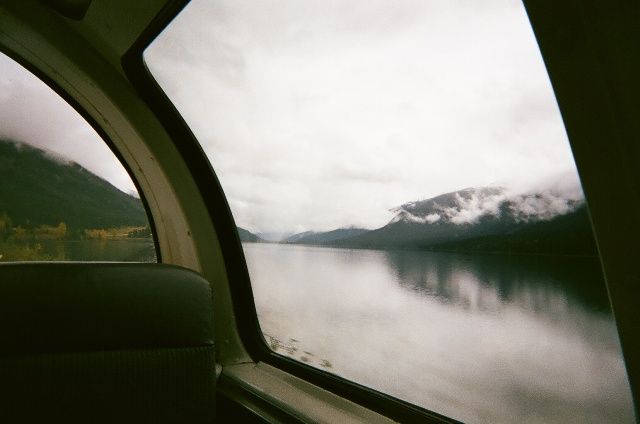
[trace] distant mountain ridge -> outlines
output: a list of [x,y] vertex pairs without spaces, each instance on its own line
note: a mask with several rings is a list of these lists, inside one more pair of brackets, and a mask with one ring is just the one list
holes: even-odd
[[253,233],[243,228],[239,227],[237,227],[238,234],[241,241],[244,242],[261,242],[265,241],[260,238],[260,237]]
[[279,242],[286,239],[295,233],[289,232],[258,232],[254,234],[261,239],[266,242]]
[[474,223],[486,216],[496,216],[516,222],[527,222],[545,220],[574,211],[584,203],[584,198],[579,190],[572,193],[563,193],[552,190],[544,190],[521,194],[511,194],[503,187],[482,187],[480,188],[469,188],[440,195],[430,199],[404,204],[391,210],[397,214],[391,222],[401,221],[433,224],[437,222],[447,222],[455,224],[465,224]]
[[146,226],[148,222],[145,210],[140,199],[124,193],[105,180],[92,173],[78,164],[27,144],[4,140],[0,140],[0,214],[7,214],[15,225],[29,226],[46,225],[56,226],[63,221],[70,230],[77,231],[85,229],[108,228],[127,226]]
[[[463,189],[424,200],[409,202],[392,209],[394,216],[386,225],[374,230],[351,227],[322,232],[309,231],[291,235],[280,243],[319,245],[353,248],[391,249],[400,248],[464,251],[596,255],[596,247],[585,202],[580,187],[572,191],[548,189],[514,194],[501,187],[480,187]],[[27,228],[41,225],[56,226],[63,222],[72,234],[88,229],[144,226],[148,224],[146,213],[140,199],[125,193],[76,163],[23,143],[0,140],[0,216],[7,215],[14,225]],[[243,228],[237,228],[242,242],[266,242],[261,237]]]
[[285,243],[310,244],[326,244],[354,237],[369,232],[370,230],[359,228],[355,228],[342,228],[325,232],[315,232],[309,231],[301,233],[295,234],[282,241]]
[[579,187],[568,191],[550,189],[514,194],[501,187],[482,187],[465,189],[440,195],[429,199],[406,203],[393,209],[395,216],[383,227],[373,230],[358,229],[357,233],[347,234],[343,229],[323,233],[311,232],[300,233],[287,239],[287,243],[332,245],[338,247],[379,249],[384,248],[411,248],[439,250],[558,254],[596,255],[596,248],[583,195]]

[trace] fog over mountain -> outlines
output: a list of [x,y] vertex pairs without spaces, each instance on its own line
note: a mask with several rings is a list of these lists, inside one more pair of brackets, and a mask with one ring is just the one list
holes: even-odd
[[339,240],[348,239],[368,232],[369,230],[366,229],[350,227],[351,228],[343,228],[325,232],[317,232],[309,231],[292,235],[282,241],[286,243],[309,244],[330,244]]
[[43,82],[10,58],[0,53],[0,139],[21,141],[46,151],[48,155],[54,156],[64,161],[72,160],[104,179],[122,191],[138,193],[127,172],[107,145],[86,120],[63,99]]
[[[501,186],[473,187],[438,195],[431,198],[407,202],[388,210],[389,216],[386,225],[400,222],[422,224],[448,223],[457,225],[478,223],[478,221],[489,216],[507,217],[515,222],[532,222],[551,219],[574,211],[584,205],[585,200],[577,174],[570,172],[566,172],[532,182],[519,188],[509,188]],[[300,238],[311,235],[324,234],[328,232],[313,229],[277,239],[273,237],[272,241],[284,240],[296,243]],[[350,223],[345,223],[341,228],[356,228]]]
[[411,248],[439,250],[499,252],[550,254],[595,255],[596,248],[581,187],[565,183],[534,191],[515,193],[502,187],[490,187],[468,188],[440,195],[433,198],[405,203],[393,209],[394,217],[385,225],[374,230],[354,229],[340,229],[327,232],[302,232],[285,239],[286,243],[378,249],[397,248]]
[[263,241],[260,237],[254,234],[247,230],[240,227],[237,227],[237,231],[240,239],[243,242],[259,242]]
[[578,181],[574,181],[573,185],[564,183],[560,186],[556,185],[522,193],[514,192],[502,187],[469,188],[441,195],[431,199],[406,203],[392,210],[395,215],[391,222],[407,222],[432,224],[436,222],[458,224],[474,224],[484,217],[506,215],[516,222],[530,222],[546,220],[574,211],[584,203],[584,197]]
[[293,235],[295,235],[291,232],[260,232],[255,234],[260,238],[265,241],[272,242],[278,242],[284,240]]
[[[144,55],[148,65],[194,131],[217,172],[238,225],[268,240],[279,240],[304,231],[325,232],[348,227],[378,229],[393,219],[462,222],[473,221],[508,197],[524,216],[559,212],[571,205],[551,192],[538,199],[525,194],[545,191],[531,185],[546,179],[546,186],[577,180],[575,166],[550,84],[521,2],[450,2],[402,0],[396,2],[363,0],[298,3],[294,0],[267,1],[258,5],[250,0],[222,0],[215,2],[194,0]],[[23,141],[76,162],[125,192],[136,191],[133,183],[100,137],[69,105],[42,82],[7,57],[0,55],[0,137]],[[428,199],[464,187],[504,188],[504,192],[482,197],[463,198],[456,210],[439,209],[423,215],[403,202]]]
[[[238,225],[272,239],[307,231],[325,232],[350,226],[373,229],[382,227],[397,214],[391,210],[411,200],[427,199],[466,187],[505,187],[510,194],[525,193],[533,182],[576,173],[564,128],[544,66],[521,1],[354,0],[350,1],[300,2],[296,0],[267,0],[258,3],[250,0],[193,0],[145,53],[146,63],[198,138],[218,175]],[[473,199],[452,219],[463,221],[478,217],[479,208],[491,208],[491,204],[475,204]],[[523,202],[523,215],[530,209],[562,207],[549,198],[547,206]]]
[[146,212],[140,199],[125,193],[107,181],[66,157],[19,142],[0,139],[0,216],[7,216],[14,225],[29,228],[44,225],[55,226],[62,222],[68,227],[69,232],[80,233],[85,229],[100,229],[127,226],[144,226],[148,224]]

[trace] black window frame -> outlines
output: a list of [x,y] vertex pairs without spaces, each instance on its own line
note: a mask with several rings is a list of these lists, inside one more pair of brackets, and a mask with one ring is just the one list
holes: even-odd
[[[274,366],[379,413],[401,422],[437,422],[451,423],[455,420],[361,385],[354,382],[275,353],[268,346],[263,337],[258,320],[248,271],[241,244],[230,208],[219,181],[206,155],[191,130],[157,82],[145,64],[143,56],[145,50],[179,13],[188,4],[189,0],[174,0],[167,3],[122,58],[121,63],[126,75],[141,98],[161,123],[175,144],[182,158],[188,163],[221,244],[223,258],[226,268],[239,335],[250,357],[257,362],[261,361]],[[565,118],[567,104],[576,105],[576,99],[562,98],[558,93],[563,81],[557,81],[557,62],[549,63],[549,56],[557,56],[552,45],[545,39],[544,33],[554,21],[557,11],[565,20],[560,23],[570,27],[583,28],[582,16],[572,14],[572,8],[577,8],[580,0],[572,0],[560,5],[554,0],[523,0],[524,5],[549,75],[555,96],[559,104],[563,120],[573,150],[571,125],[575,128],[576,122],[569,124]],[[635,410],[638,415],[638,392],[635,388],[635,377],[631,371],[629,363],[632,359],[623,341],[623,351]],[[569,65],[569,72],[576,72],[575,65]],[[619,317],[615,314],[616,324],[620,327]],[[586,0],[591,5],[598,0]],[[640,297],[633,293],[634,298]]]

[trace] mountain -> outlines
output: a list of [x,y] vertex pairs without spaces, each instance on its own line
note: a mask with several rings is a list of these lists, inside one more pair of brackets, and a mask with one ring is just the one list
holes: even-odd
[[588,215],[581,190],[542,190],[521,194],[513,194],[500,187],[466,188],[429,199],[407,203],[393,209],[395,215],[389,223],[381,228],[352,237],[335,241],[330,244],[341,247],[372,248],[414,248],[465,251],[519,252],[561,254],[596,254],[595,245]]
[[300,239],[301,240],[308,237],[311,237],[316,234],[320,234],[320,232],[308,231],[304,231],[306,232],[297,233],[293,234],[282,240],[281,239],[281,243],[298,243]]
[[315,245],[326,244],[330,244],[337,241],[358,236],[368,232],[371,230],[349,227],[351,228],[343,228],[325,232],[313,232],[309,231],[292,235],[283,241],[285,243],[308,244]]
[[254,234],[264,241],[269,242],[281,242],[289,237],[295,233],[289,232],[259,232]]
[[261,238],[247,230],[237,226],[237,230],[241,241],[244,242],[260,242],[264,241]]
[[582,205],[572,212],[546,220],[530,223],[512,231],[501,234],[495,234],[469,238],[463,240],[451,241],[429,246],[434,250],[446,250],[472,252],[497,252],[563,255],[578,255],[597,256],[597,247],[594,239],[586,206]]
[[0,140],[0,215],[7,214],[14,226],[33,227],[41,225],[56,226],[63,221],[70,231],[80,231],[84,229],[111,228],[126,226],[146,226],[148,222],[145,210],[140,200],[119,190],[108,182],[92,173],[76,163],[56,157],[52,154],[23,143]]

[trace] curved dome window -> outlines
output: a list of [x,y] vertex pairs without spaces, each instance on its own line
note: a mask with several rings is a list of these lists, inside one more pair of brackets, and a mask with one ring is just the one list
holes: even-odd
[[125,168],[103,140],[81,115],[49,87],[23,67],[5,55],[0,54],[0,262],[31,261],[111,261],[156,262],[156,252],[148,217],[135,185]]

